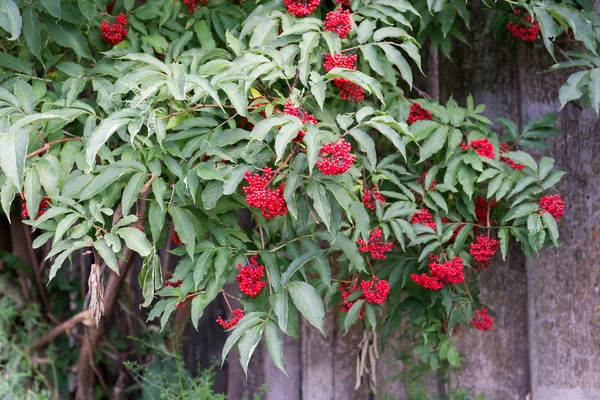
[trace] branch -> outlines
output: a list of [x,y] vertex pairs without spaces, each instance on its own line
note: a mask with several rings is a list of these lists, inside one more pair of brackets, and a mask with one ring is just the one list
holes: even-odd
[[63,322],[54,328],[49,332],[43,336],[33,344],[31,346],[27,347],[25,351],[28,353],[32,353],[48,344],[53,341],[62,334],[67,332],[74,328],[77,324],[82,323],[86,323],[91,322],[89,309],[84,311],[80,312],[69,319]]
[[70,141],[77,140],[81,141],[82,139],[78,137],[69,137],[71,138],[66,138],[60,139],[47,143],[41,148],[27,155],[26,157],[29,158],[42,153],[49,150],[51,146],[57,144]]

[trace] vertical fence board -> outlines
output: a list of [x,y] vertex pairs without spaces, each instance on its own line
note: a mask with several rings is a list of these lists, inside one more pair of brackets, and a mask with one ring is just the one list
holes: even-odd
[[[457,345],[464,357],[458,381],[452,385],[462,388],[472,388],[475,394],[487,394],[491,400],[522,399],[529,392],[527,328],[526,279],[523,258],[513,251],[505,263],[498,258],[480,275],[481,299],[497,316],[494,332],[481,332],[470,329],[463,329],[458,336]],[[476,104],[486,104],[485,115],[493,119],[502,116],[519,122],[519,101],[517,61],[514,50],[505,44],[496,42],[493,38],[482,34],[485,21],[485,14],[474,12],[472,30],[466,35],[470,46],[454,42],[452,54],[454,62],[445,58],[441,59],[440,88],[442,102],[452,96],[464,106],[467,94],[472,94]]]
[[336,372],[334,369],[334,350],[331,341],[333,336],[335,319],[333,312],[328,312],[325,317],[325,337],[317,330],[304,320],[301,321],[302,361],[302,400],[334,400],[334,375]]
[[[539,257],[527,263],[528,273],[529,323],[533,396],[535,400],[600,399],[600,340],[597,334],[600,328],[599,307],[600,272],[598,268],[600,212],[600,135],[600,125],[597,115],[590,109],[582,110],[576,105],[569,104],[560,112],[559,124],[566,134],[551,141],[553,149],[548,153],[556,158],[558,167],[568,172],[558,187],[566,203],[565,215],[559,222],[562,248],[543,251]],[[522,76],[530,76],[536,79],[522,80],[522,111],[524,120],[537,119],[547,112],[554,112],[559,108],[558,90],[569,74],[557,74],[533,75],[546,69],[553,62],[539,43],[536,51],[521,49],[521,66]]]

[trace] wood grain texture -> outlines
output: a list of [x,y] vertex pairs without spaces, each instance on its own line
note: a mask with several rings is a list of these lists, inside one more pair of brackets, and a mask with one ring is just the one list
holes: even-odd
[[[569,104],[560,112],[559,125],[566,134],[551,141],[552,148],[548,153],[556,158],[558,167],[567,172],[558,188],[566,203],[565,215],[559,222],[562,248],[543,251],[539,257],[528,262],[529,334],[531,349],[532,385],[534,399],[600,399],[600,339],[598,335],[600,328],[600,272],[598,258],[600,251],[600,181],[598,177],[600,173],[600,121],[591,109],[581,110],[578,106]],[[558,90],[569,74],[555,74],[533,75],[551,66],[551,59],[538,44],[534,51],[522,47],[520,55],[524,62],[520,66],[521,74],[535,78],[522,81],[522,113],[524,120],[531,120],[558,109]]]
[[[513,250],[506,263],[497,258],[489,268],[482,272],[480,282],[481,300],[496,315],[495,328],[492,332],[482,332],[464,328],[457,338],[457,347],[464,356],[462,368],[457,381],[453,381],[453,387],[471,388],[475,394],[487,394],[491,400],[523,399],[529,390],[529,369],[527,333],[527,293],[526,276],[523,257]],[[453,61],[443,58],[440,63],[440,90],[442,103],[452,97],[464,106],[467,95],[472,94],[476,104],[486,104],[485,115],[494,121],[498,117],[506,117],[520,123],[520,93],[518,87],[519,76],[516,52],[504,43],[499,43],[493,38],[482,34],[486,16],[474,12],[472,30],[466,34],[470,47],[455,41],[452,53]]]

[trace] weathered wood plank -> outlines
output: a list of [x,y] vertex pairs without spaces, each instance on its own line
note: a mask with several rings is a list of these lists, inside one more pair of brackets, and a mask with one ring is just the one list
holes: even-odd
[[[522,258],[512,251],[508,262],[501,263],[497,258],[488,269],[481,274],[481,299],[497,316],[494,331],[484,333],[465,328],[458,336],[457,347],[465,357],[458,381],[452,385],[464,388],[472,388],[475,394],[484,393],[491,399],[522,399],[529,390],[528,361],[526,289],[526,275]],[[486,104],[486,115],[492,119],[501,116],[510,118],[518,122],[520,117],[517,60],[514,50],[482,34],[486,16],[476,12],[472,19],[472,30],[466,34],[470,47],[455,42],[452,55],[454,62],[443,58],[440,63],[440,92],[442,101],[452,97],[464,106],[467,94],[472,94],[476,104]]]
[[[558,167],[568,172],[558,187],[566,203],[565,215],[559,222],[563,247],[542,252],[538,258],[527,263],[532,384],[534,399],[554,400],[563,399],[600,399],[600,343],[598,339],[600,294],[600,273],[598,268],[600,212],[600,160],[600,121],[591,109],[582,110],[575,105],[567,105],[560,113],[559,124],[566,134],[551,141],[552,148],[548,153],[556,158]],[[558,89],[569,74],[555,74],[535,75],[553,63],[540,44],[536,44],[536,52],[522,47],[520,53],[520,75],[532,77],[522,80],[522,112],[524,120],[531,120],[558,109]]]
[[333,400],[335,393],[335,378],[334,359],[335,355],[331,340],[333,338],[335,318],[334,313],[330,311],[325,315],[325,326],[324,330],[327,337],[325,337],[317,330],[304,320],[301,323],[302,357],[302,400]]

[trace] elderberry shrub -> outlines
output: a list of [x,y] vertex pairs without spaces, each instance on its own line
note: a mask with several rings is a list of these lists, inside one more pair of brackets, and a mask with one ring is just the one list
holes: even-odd
[[[0,90],[0,120],[4,147],[0,153],[2,206],[7,215],[13,198],[22,199],[22,218],[39,233],[34,245],[52,247],[48,279],[68,279],[64,266],[76,251],[92,252],[116,273],[119,259],[133,251],[145,260],[138,278],[150,320],[165,326],[176,309],[186,309],[195,327],[207,306],[219,296],[226,298],[229,309],[214,322],[232,332],[223,350],[223,357],[237,344],[246,368],[260,338],[266,337],[276,366],[284,369],[281,334],[296,336],[299,315],[323,332],[325,309],[336,310],[344,328],[371,329],[385,341],[405,318],[419,342],[414,350],[434,367],[440,358],[459,365],[452,335],[461,326],[492,330],[494,313],[479,298],[478,275],[506,253],[511,239],[530,257],[547,245],[558,245],[558,222],[565,213],[565,203],[554,188],[563,175],[550,157],[533,158],[525,149],[542,146],[543,139],[557,134],[555,113],[529,123],[521,132],[512,121],[498,119],[505,131],[501,136],[470,97],[463,106],[450,99],[445,105],[413,95],[410,65],[420,65],[419,42],[409,32],[420,32],[423,40],[438,22],[439,10],[429,10],[427,1],[387,0],[322,2],[318,0],[244,1],[158,0],[135,7],[136,2],[114,2],[108,8],[68,11],[86,18],[90,34],[75,25],[73,14],[59,20],[44,8],[26,4],[28,23],[44,21],[43,32],[52,33],[45,49],[28,34],[15,46],[14,65],[20,72],[0,75],[11,82]],[[534,38],[536,5],[510,17],[528,28],[509,26],[523,41]],[[170,278],[161,277],[164,249],[181,258]],[[555,12],[561,26],[570,26]],[[69,41],[58,34],[69,32]]]

